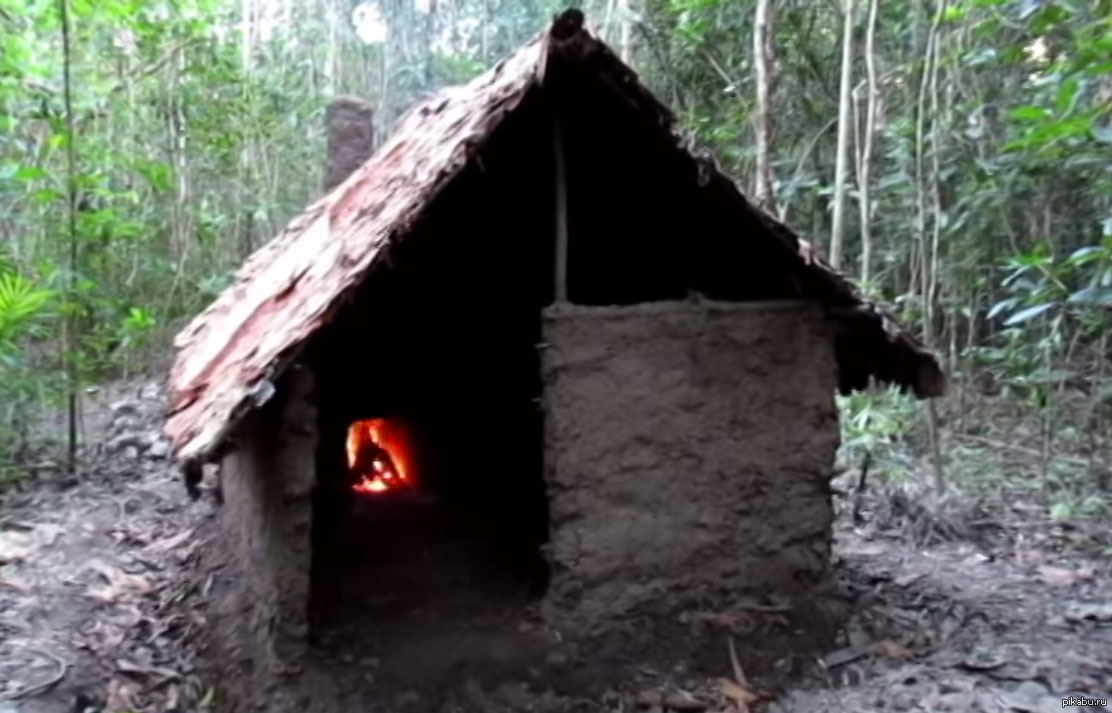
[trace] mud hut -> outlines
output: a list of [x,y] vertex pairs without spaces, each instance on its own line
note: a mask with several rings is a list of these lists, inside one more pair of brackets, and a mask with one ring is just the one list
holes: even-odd
[[926,398],[942,394],[945,380],[936,359],[785,227],[754,207],[708,157],[694,153],[673,133],[674,118],[607,47],[584,29],[582,15],[568,10],[542,36],[467,85],[446,90],[412,110],[379,150],[245,262],[233,285],[178,335],[167,432],[188,472],[218,462],[222,476],[221,545],[248,638],[261,661],[278,670],[302,659],[309,641],[362,621],[360,640],[409,644],[460,616],[501,621],[536,611],[547,630],[594,633],[636,618],[652,620],[717,597],[794,590],[820,580],[828,568],[832,507],[828,485],[839,435],[833,394],[890,382]]

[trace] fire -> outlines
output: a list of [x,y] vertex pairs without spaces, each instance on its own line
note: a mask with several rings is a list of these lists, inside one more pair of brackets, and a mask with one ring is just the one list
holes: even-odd
[[354,492],[371,496],[413,488],[417,483],[414,467],[413,451],[409,432],[400,422],[390,419],[376,418],[358,421],[349,426],[346,446],[349,471],[359,480],[351,487]]

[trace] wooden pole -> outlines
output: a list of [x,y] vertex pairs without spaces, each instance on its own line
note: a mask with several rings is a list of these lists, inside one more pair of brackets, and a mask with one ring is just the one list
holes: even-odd
[[555,301],[559,305],[568,302],[567,287],[567,271],[568,249],[566,169],[562,126],[558,111],[554,105],[552,123],[554,158],[555,204]]

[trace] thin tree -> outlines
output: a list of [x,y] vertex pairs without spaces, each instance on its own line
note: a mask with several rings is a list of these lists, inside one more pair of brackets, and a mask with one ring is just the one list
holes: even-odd
[[772,0],[757,0],[753,36],[753,51],[756,85],[756,108],[754,120],[756,151],[756,173],[754,189],[754,199],[757,204],[773,215],[776,211],[776,200],[774,192],[774,178],[771,160],[772,126],[770,101],[772,80],[771,69],[773,63],[771,38],[772,26],[771,8]]
[[490,54],[489,49],[490,43],[489,34],[489,30],[492,18],[491,0],[482,0],[482,23],[480,31],[480,57],[481,65],[485,67],[488,63]]
[[870,0],[869,11],[864,50],[867,76],[867,89],[864,133],[860,155],[858,182],[861,242],[861,256],[860,279],[862,285],[867,287],[871,278],[872,253],[871,216],[872,209],[870,188],[871,162],[875,132],[878,96],[875,60],[875,32],[879,0]]
[[[922,306],[922,339],[927,348],[933,348],[935,340],[934,329],[939,234],[940,230],[939,169],[937,159],[937,84],[939,34],[946,7],[946,0],[939,0],[927,37],[924,67],[920,80],[915,136],[917,214],[916,227],[920,273],[920,298]],[[927,431],[934,469],[934,486],[939,495],[946,490],[946,481],[941,455],[937,411],[933,400],[927,400]],[[930,138],[932,157],[933,230],[929,237],[927,229],[928,209],[928,180],[926,164],[927,126],[928,117],[930,121]]]
[[849,142],[851,125],[851,96],[853,49],[854,0],[844,0],[843,8],[844,18],[839,101],[839,112],[833,212],[829,257],[831,265],[835,268],[840,268],[845,226],[845,199],[847,184]]
[[620,31],[619,50],[621,59],[625,64],[630,64],[632,57],[632,41],[634,25],[633,8],[633,0],[617,0],[617,6]]
[[324,66],[325,82],[325,88],[328,96],[335,96],[336,92],[339,57],[339,26],[341,21],[335,0],[325,0],[325,12],[328,31],[328,38],[326,48],[326,57]]
[[423,89],[429,92],[433,87],[433,75],[435,63],[435,56],[434,47],[436,40],[438,4],[436,0],[429,0],[425,14],[424,35],[424,66]]
[[252,0],[241,0],[241,62],[245,75],[250,73],[251,61],[253,49]]
[[59,7],[63,44],[63,83],[66,133],[68,246],[68,268],[65,283],[67,309],[63,321],[63,344],[67,391],[67,469],[70,474],[76,473],[78,398],[78,377],[76,359],[76,327],[75,292],[78,263],[77,216],[77,188],[74,116],[72,104],[72,55],[70,18],[68,0],[59,0]]

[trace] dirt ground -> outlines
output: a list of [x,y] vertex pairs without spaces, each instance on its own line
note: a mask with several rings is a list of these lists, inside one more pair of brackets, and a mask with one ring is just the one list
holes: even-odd
[[[972,509],[962,497],[942,500],[890,492],[866,497],[859,519],[841,511],[836,528],[836,572],[830,596],[848,604],[851,613],[834,646],[806,658],[773,655],[761,643],[778,629],[791,633],[806,616],[790,602],[738,601],[720,611],[693,613],[683,624],[691,633],[691,646],[712,654],[670,671],[632,665],[605,690],[585,697],[544,678],[492,685],[463,679],[454,691],[436,693],[440,710],[447,711],[749,711],[1013,711],[1112,710],[1108,704],[1085,708],[1063,704],[1066,697],[1108,698],[1112,693],[1112,543],[1108,519],[1050,520],[1045,507],[1006,491]],[[36,479],[0,494],[0,713],[74,713],[226,710],[220,662],[205,657],[210,623],[205,599],[222,572],[208,569],[198,555],[215,507],[209,499],[190,502],[156,434],[161,402],[156,386],[136,380],[89,396],[85,424],[89,448],[79,478],[64,476],[43,451]],[[384,705],[400,711],[434,694],[417,688]],[[340,662],[364,667],[367,684],[373,686],[375,659]],[[730,646],[737,650],[737,667],[731,665]]]

